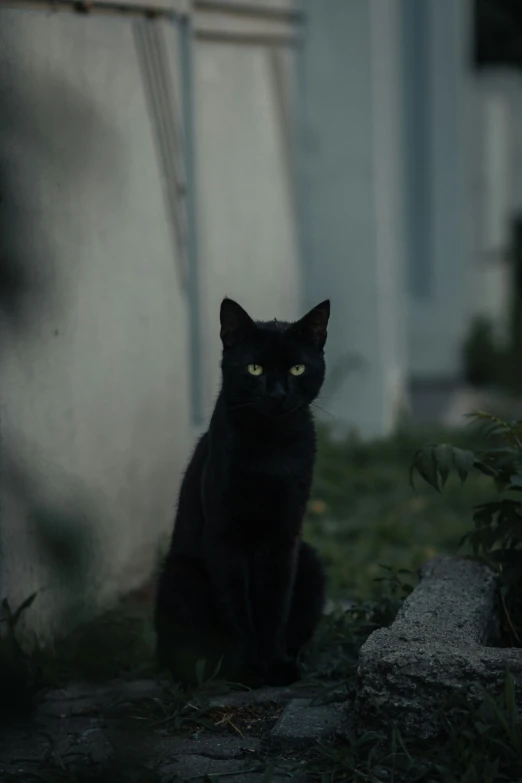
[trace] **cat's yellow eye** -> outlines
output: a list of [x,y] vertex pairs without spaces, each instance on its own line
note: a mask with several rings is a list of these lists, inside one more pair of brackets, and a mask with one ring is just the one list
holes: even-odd
[[252,364],[248,365],[248,370],[250,374],[256,376],[260,376],[263,372],[263,368],[261,365],[255,364]]
[[295,376],[299,376],[303,374],[305,370],[305,365],[303,364],[295,364],[297,365],[293,365],[290,369],[290,373]]

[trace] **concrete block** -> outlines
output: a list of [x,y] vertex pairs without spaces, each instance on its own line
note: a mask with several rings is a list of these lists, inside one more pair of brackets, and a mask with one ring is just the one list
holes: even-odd
[[311,699],[295,699],[289,702],[271,733],[269,746],[274,749],[284,747],[294,747],[303,746],[308,747],[318,740],[333,737],[337,732],[341,731],[346,719],[344,705],[335,704],[312,706]]
[[359,727],[363,730],[370,728],[386,728],[394,720],[405,735],[426,738],[434,736],[438,730],[437,712],[448,696],[463,690],[471,698],[478,698],[480,685],[492,693],[501,688],[508,666],[517,685],[522,688],[522,650],[498,647],[500,619],[498,601],[498,583],[494,574],[486,565],[464,558],[438,557],[429,561],[421,571],[419,584],[407,599],[391,627],[376,630],[361,648],[358,675],[359,679],[356,706]]

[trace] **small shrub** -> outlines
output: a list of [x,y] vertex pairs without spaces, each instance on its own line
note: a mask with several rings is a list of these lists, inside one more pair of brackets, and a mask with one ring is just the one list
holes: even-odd
[[415,471],[438,492],[443,489],[451,472],[456,471],[463,484],[474,469],[490,478],[497,493],[496,500],[475,506],[473,514],[474,527],[465,534],[462,540],[470,545],[475,555],[481,555],[499,575],[504,616],[504,638],[508,645],[522,646],[522,497],[522,421],[508,422],[484,412],[470,414],[471,419],[482,427],[482,448],[475,451],[457,448],[448,444],[427,444],[416,453],[412,468],[412,482]]
[[450,477],[443,497],[432,491],[428,485],[421,486],[413,493],[407,479],[412,457],[420,442],[446,441],[464,449],[474,449],[477,445],[474,433],[466,428],[425,428],[401,427],[392,436],[372,441],[362,441],[354,435],[343,440],[334,438],[327,427],[321,425],[318,429],[318,455],[312,493],[305,524],[304,538],[318,549],[328,574],[328,594],[331,599],[356,601],[378,600],[381,595],[381,584],[375,579],[383,575],[379,564],[385,564],[397,570],[404,568],[416,570],[432,555],[454,553],[471,522],[471,507],[492,500],[489,479],[477,471],[461,490],[457,477]]

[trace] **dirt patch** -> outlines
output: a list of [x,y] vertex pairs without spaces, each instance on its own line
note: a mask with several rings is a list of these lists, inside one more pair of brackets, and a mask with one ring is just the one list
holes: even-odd
[[249,735],[260,738],[269,733],[274,726],[283,710],[283,705],[272,702],[240,706],[233,706],[217,709],[209,714],[208,718],[214,723],[215,727],[240,736]]

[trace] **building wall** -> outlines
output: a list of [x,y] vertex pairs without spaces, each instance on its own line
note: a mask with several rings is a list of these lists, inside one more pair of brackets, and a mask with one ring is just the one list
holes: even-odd
[[474,131],[471,98],[471,52],[472,18],[470,0],[429,0],[419,3],[414,0],[402,0],[405,35],[404,69],[407,127],[406,169],[407,173],[407,256],[409,272],[409,306],[410,316],[408,336],[409,370],[412,377],[429,384],[440,379],[458,380],[462,371],[462,348],[472,309],[470,227],[471,216],[468,172],[472,164],[470,138]]
[[400,6],[395,0],[385,3],[362,0],[305,0],[306,34],[301,63],[300,98],[301,139],[300,149],[302,241],[307,305],[311,305],[329,295],[332,301],[331,327],[327,345],[329,380],[320,402],[333,416],[333,424],[357,429],[364,436],[384,435],[392,429],[404,397],[406,309],[404,275],[403,170],[403,135]]
[[[522,75],[517,71],[504,68],[493,68],[482,70],[477,76],[477,84],[476,91],[483,101],[489,101],[493,100],[502,105],[506,118],[506,124],[504,144],[508,161],[504,175],[499,181],[505,186],[506,194],[502,196],[507,203],[507,214],[522,213],[522,182],[517,173],[522,168],[522,137],[520,131],[522,124]],[[498,232],[505,239],[506,226],[504,222]]]
[[199,211],[202,351],[204,356],[203,387],[203,418],[208,421],[219,386],[220,339],[218,314],[221,300],[225,294],[239,301],[255,319],[293,320],[302,313],[302,291],[295,222],[293,174],[283,108],[288,99],[286,88],[290,81],[294,54],[274,51],[270,46],[198,40],[195,53],[196,143],[198,165],[197,184]]
[[[2,258],[20,278],[17,308],[10,314],[7,292],[3,293],[1,370],[2,390],[1,592],[15,606],[34,590],[40,591],[31,619],[39,632],[60,628],[80,606],[90,607],[143,580],[155,562],[159,535],[171,525],[177,484],[191,441],[188,411],[186,304],[180,285],[175,248],[172,244],[142,80],[136,57],[132,20],[1,9],[2,83],[0,87],[1,118]],[[171,28],[171,46],[177,45]]]
[[[0,477],[0,593],[14,608],[35,590],[39,596],[25,619],[42,638],[61,632],[149,576],[157,558],[159,539],[171,529],[179,482],[196,436],[194,409],[194,366],[200,368],[207,416],[218,387],[218,304],[225,293],[236,297],[258,317],[291,317],[300,311],[301,289],[296,257],[290,181],[278,168],[284,167],[283,123],[268,48],[244,39],[226,43],[206,26],[227,21],[214,12],[189,41],[189,60],[181,53],[181,24],[105,14],[54,13],[43,7],[36,10],[0,9],[0,251],[1,255],[0,324],[1,430]],[[187,165],[187,110],[193,105],[195,168]],[[154,76],[151,51],[162,42],[163,72]],[[199,253],[189,243],[191,213],[198,220]],[[193,265],[200,265],[200,303],[193,298]],[[180,71],[193,61],[192,93],[186,101],[187,80]],[[195,212],[187,209],[188,197],[196,201],[192,170],[196,170],[199,187]],[[177,123],[183,146],[181,161],[175,141]]]
[[516,179],[511,173],[517,171],[515,154],[516,134],[510,102],[503,90],[489,84],[488,76],[478,73],[474,81],[473,90],[473,103],[476,129],[471,140],[473,155],[470,182],[470,193],[473,210],[472,238],[473,288],[472,306],[474,315],[488,318],[494,326],[498,338],[502,340],[508,337],[510,322],[510,300],[511,268],[509,261],[510,233],[510,222],[515,210],[512,189]]
[[474,104],[479,132],[474,135],[474,185],[473,192],[474,214],[474,271],[475,285],[474,308],[476,313],[487,316],[493,324],[499,338],[509,339],[511,313],[512,273],[510,253],[513,236],[513,220],[522,214],[522,186],[518,175],[522,161],[522,77],[517,71],[501,68],[483,69],[476,77],[474,87]]

